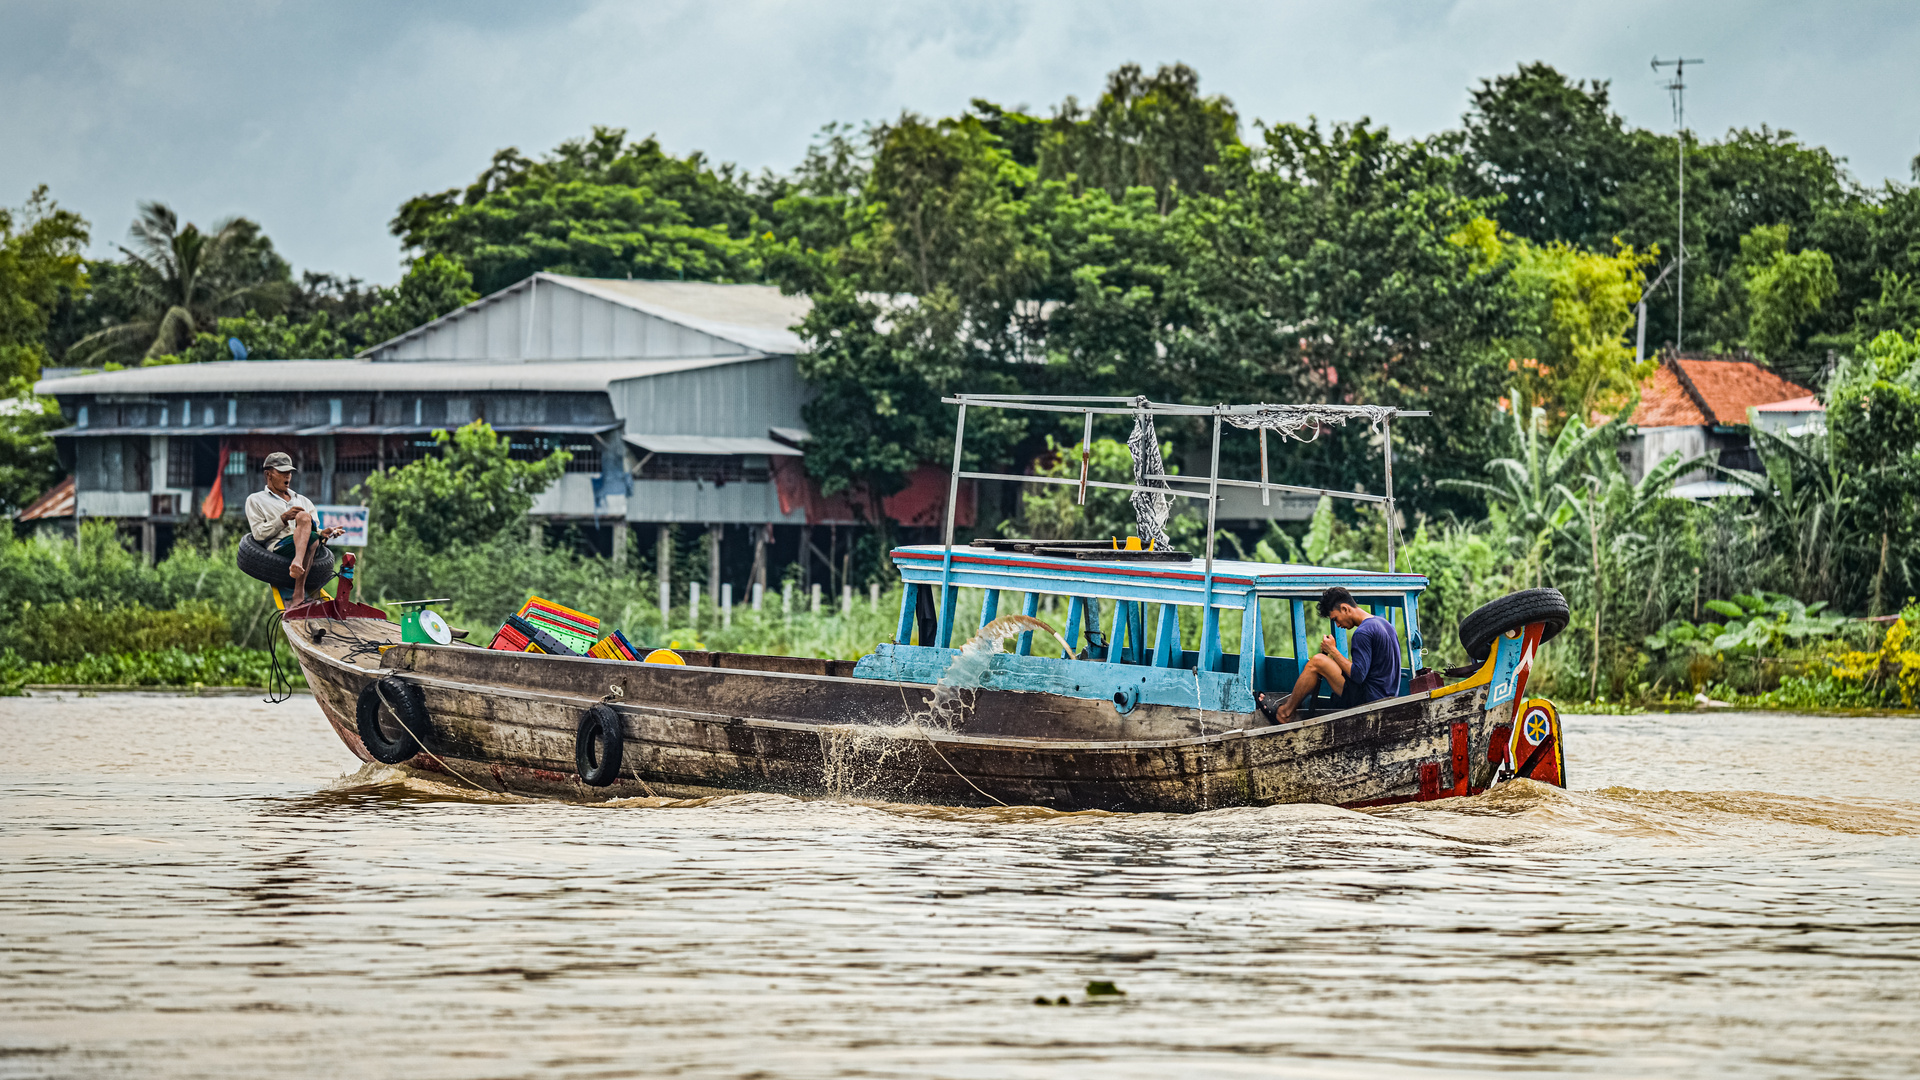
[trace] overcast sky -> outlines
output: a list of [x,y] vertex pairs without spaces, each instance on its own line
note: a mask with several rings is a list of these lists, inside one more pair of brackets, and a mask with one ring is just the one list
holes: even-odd
[[1671,130],[1669,98],[1647,63],[1656,54],[1706,58],[1688,77],[1688,127],[1715,136],[1736,125],[1786,128],[1845,157],[1861,181],[1910,180],[1909,163],[1920,150],[1920,3],[1714,2],[1675,0],[1251,3],[1049,2],[914,3],[543,0],[449,2],[218,0],[109,3],[0,1],[0,204],[18,205],[37,182],[93,222],[96,254],[122,241],[138,200],[161,199],[202,224],[233,213],[257,218],[296,268],[350,273],[383,284],[399,276],[399,248],[385,226],[405,197],[469,182],[499,147],[537,154],[600,123],[658,135],[671,153],[698,149],[754,169],[791,167],[821,124],[889,118],[904,110],[951,115],[975,97],[1044,109],[1072,93],[1091,100],[1115,65],[1187,62],[1200,72],[1204,91],[1228,94],[1246,121],[1372,118],[1405,135],[1456,127],[1474,82],[1541,59],[1574,76],[1612,80],[1615,104],[1632,125]]

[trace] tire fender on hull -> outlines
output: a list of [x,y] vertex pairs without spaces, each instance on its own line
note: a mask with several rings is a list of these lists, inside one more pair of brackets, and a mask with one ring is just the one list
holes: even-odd
[[[367,685],[360,692],[356,706],[357,734],[374,759],[385,764],[403,763],[420,753],[422,748],[418,740],[429,728],[429,717],[420,688],[390,676]],[[389,728],[381,714],[388,711],[396,722],[395,728]]]
[[576,733],[576,769],[581,780],[592,787],[608,787],[619,777],[623,754],[623,732],[619,715],[609,705],[601,704],[590,708],[581,716]]

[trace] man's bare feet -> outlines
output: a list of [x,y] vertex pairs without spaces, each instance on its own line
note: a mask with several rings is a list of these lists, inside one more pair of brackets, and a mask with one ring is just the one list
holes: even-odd
[[1289,722],[1295,709],[1290,706],[1289,695],[1262,693],[1257,696],[1257,703],[1262,712],[1274,723],[1281,724]]

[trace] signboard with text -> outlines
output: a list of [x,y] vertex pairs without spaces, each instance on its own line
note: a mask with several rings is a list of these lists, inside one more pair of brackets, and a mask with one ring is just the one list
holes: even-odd
[[355,547],[365,546],[368,542],[369,509],[364,506],[326,505],[316,505],[319,527],[323,529],[337,527],[346,529],[340,536],[329,542],[332,546]]

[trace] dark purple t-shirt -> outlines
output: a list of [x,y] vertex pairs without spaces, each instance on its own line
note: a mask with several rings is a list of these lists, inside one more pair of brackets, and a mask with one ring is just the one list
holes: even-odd
[[1401,678],[1400,648],[1391,623],[1376,615],[1371,615],[1349,634],[1349,651],[1351,667],[1341,698],[1342,705],[1347,708],[1399,695]]

